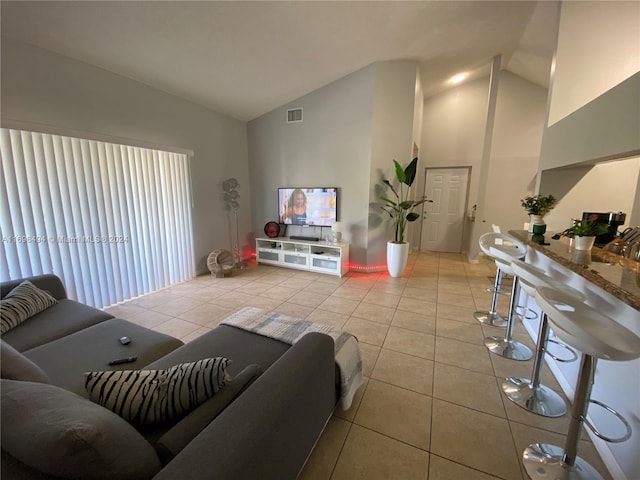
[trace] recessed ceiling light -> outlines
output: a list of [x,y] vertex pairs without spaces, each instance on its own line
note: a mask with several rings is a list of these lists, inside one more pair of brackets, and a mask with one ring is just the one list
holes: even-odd
[[467,76],[467,74],[465,73],[459,73],[450,78],[450,83],[454,84],[458,84],[462,82]]

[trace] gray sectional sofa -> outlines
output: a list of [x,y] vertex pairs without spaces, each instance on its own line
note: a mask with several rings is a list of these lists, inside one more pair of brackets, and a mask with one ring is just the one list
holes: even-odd
[[[229,326],[221,326],[187,344],[169,336],[145,328],[68,299],[60,279],[52,274],[27,279],[41,289],[47,291],[59,301],[2,335],[2,446],[1,475],[3,479],[105,478],[132,479],[262,479],[285,480],[297,477],[338,402],[339,392],[333,340],[325,334],[309,333],[292,346]],[[219,393],[176,421],[151,427],[134,427],[109,410],[89,400],[84,385],[84,372],[94,370],[162,369],[208,357],[226,357],[232,361],[229,369],[232,379]],[[134,363],[108,366],[110,360],[131,356],[138,357]],[[0,285],[2,298],[24,279]],[[128,336],[132,342],[124,346],[118,339]],[[73,424],[73,435],[64,429]]]

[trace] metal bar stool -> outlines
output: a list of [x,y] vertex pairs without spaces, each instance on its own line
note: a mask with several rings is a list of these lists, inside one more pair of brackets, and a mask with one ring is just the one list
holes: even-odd
[[[490,232],[480,236],[479,241],[479,245],[482,252],[489,257],[494,258],[489,249],[493,245],[500,245],[505,251],[510,252],[519,259],[523,259],[526,253],[526,247],[523,243],[511,236],[506,234],[494,232]],[[474,318],[478,321],[483,324],[499,327],[506,327],[508,323],[504,317],[497,312],[498,297],[501,292],[502,282],[502,269],[497,265],[494,287],[488,290],[492,292],[492,299],[489,311],[478,311],[474,312]],[[505,246],[505,242],[509,244]],[[519,246],[511,246],[513,245],[521,245]]]
[[[539,328],[532,372],[530,379],[509,377],[502,384],[502,390],[510,400],[519,406],[533,413],[547,417],[558,417],[564,415],[567,411],[566,404],[561,395],[544,385],[540,384],[540,374],[544,361],[545,354],[549,354],[554,360],[561,362],[571,362],[577,360],[577,354],[572,348],[556,340],[549,338],[549,328],[547,314],[543,312]],[[511,264],[513,271],[520,280],[521,288],[528,294],[535,297],[536,287],[541,286],[547,286],[574,296],[577,300],[584,301],[585,297],[580,291],[559,282],[546,275],[542,270],[519,260],[515,260]],[[571,353],[571,357],[566,359],[559,358],[547,351],[547,342],[552,342],[566,349]]]
[[[525,361],[531,359],[533,355],[531,350],[527,346],[520,342],[513,340],[513,331],[517,317],[516,312],[516,304],[518,300],[520,287],[520,280],[511,267],[511,262],[515,260],[519,259],[519,254],[516,256],[512,255],[512,250],[503,248],[503,246],[495,245],[489,248],[491,254],[494,258],[496,265],[501,271],[514,276],[507,322],[506,331],[504,337],[493,336],[485,338],[485,346],[493,353],[512,360]],[[514,238],[518,247],[518,252],[526,252],[526,245]]]
[[[633,360],[640,357],[640,337],[619,323],[570,295],[550,287],[536,287],[536,301],[548,315],[548,320],[557,335],[568,344],[582,352],[581,364],[575,391],[573,409],[568,433],[564,448],[546,444],[530,444],[523,453],[523,463],[528,475],[533,479],[596,480],[603,478],[587,461],[577,456],[577,448],[581,429],[584,423],[600,438],[609,442],[620,443],[631,437],[631,428],[628,422],[616,411],[600,402],[590,399],[597,359],[601,358],[611,361],[624,361]],[[608,438],[594,428],[586,419],[588,408],[590,402],[603,407],[618,418],[626,426],[626,435],[616,439]]]

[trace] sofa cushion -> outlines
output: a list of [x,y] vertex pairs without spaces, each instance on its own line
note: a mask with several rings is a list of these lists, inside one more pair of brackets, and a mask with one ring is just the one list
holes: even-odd
[[232,402],[264,372],[259,365],[249,365],[230,381],[213,397],[203,403],[178,422],[155,442],[156,450],[163,464],[167,463],[176,455]]
[[61,300],[67,298],[66,292],[62,279],[54,274],[42,274],[29,277],[25,277],[18,279],[10,280],[0,283],[0,297],[4,298],[8,293],[25,280],[29,281],[37,287],[47,292],[58,300]]
[[69,299],[62,299],[48,309],[33,316],[26,321],[2,335],[3,339],[21,352],[60,338],[114,317],[100,310]]
[[222,325],[204,334],[145,367],[149,369],[162,369],[180,363],[189,362],[215,355],[233,359],[233,363],[229,367],[229,372],[233,377],[247,366],[253,364],[260,364],[265,371],[288,350],[291,346],[283,342],[249,332],[234,327]]
[[[183,345],[181,341],[163,333],[153,331],[128,321],[120,319],[110,319],[59,339],[23,352],[25,356],[41,367],[50,379],[50,383],[66,389],[86,398],[88,394],[84,385],[84,372],[108,370],[130,370],[141,369],[151,362],[162,357],[173,350]],[[137,357],[136,362],[112,366],[108,365],[109,361],[125,357]],[[128,336],[131,340],[128,345],[122,345],[119,339],[123,336]],[[212,355],[206,355],[198,358],[205,358]]]
[[0,377],[7,379],[20,380],[44,383],[49,383],[49,379],[45,372],[33,362],[4,341],[0,339]]
[[57,300],[47,292],[40,289],[28,281],[23,281],[3,298],[0,302],[0,334],[3,334],[16,327],[24,321],[38,313],[43,311],[57,303]]
[[110,480],[114,478],[139,479],[148,479],[157,473],[161,467],[158,457],[149,443],[129,424],[110,411],[72,393],[52,385],[2,379],[1,385],[2,448],[22,462],[46,474],[65,478]]
[[168,422],[193,409],[216,394],[230,378],[227,372],[228,359],[220,357],[199,360],[195,362],[179,364],[165,370],[132,370],[89,372],[85,373],[85,385],[91,400],[111,410],[130,422],[140,425],[149,425]]

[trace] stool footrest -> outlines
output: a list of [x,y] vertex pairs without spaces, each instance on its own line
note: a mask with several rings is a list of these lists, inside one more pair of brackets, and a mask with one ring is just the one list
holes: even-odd
[[516,306],[516,313],[523,319],[528,320],[532,320],[538,318],[538,314],[532,309],[521,305],[517,305],[519,306]]
[[599,438],[607,442],[612,443],[620,443],[624,442],[630,438],[632,434],[632,430],[630,425],[628,422],[621,414],[602,402],[596,400],[590,399],[589,402],[597,405],[603,408],[612,414],[616,417],[622,422],[626,429],[626,433],[622,437],[614,438],[608,437],[603,434],[597,430],[595,426],[590,423],[585,417],[583,420],[585,425]]
[[510,290],[508,291],[504,291],[501,289],[500,288],[496,289],[493,287],[488,287],[490,288],[486,288],[485,291],[490,293],[497,294],[495,293],[499,294],[509,297],[511,294]]
[[572,358],[567,359],[563,359],[558,357],[554,355],[547,349],[545,353],[556,361],[563,363],[569,363],[577,360],[578,356],[575,350],[569,346],[559,341],[554,339],[548,338],[547,341],[548,342],[556,344],[566,349],[573,355]]

